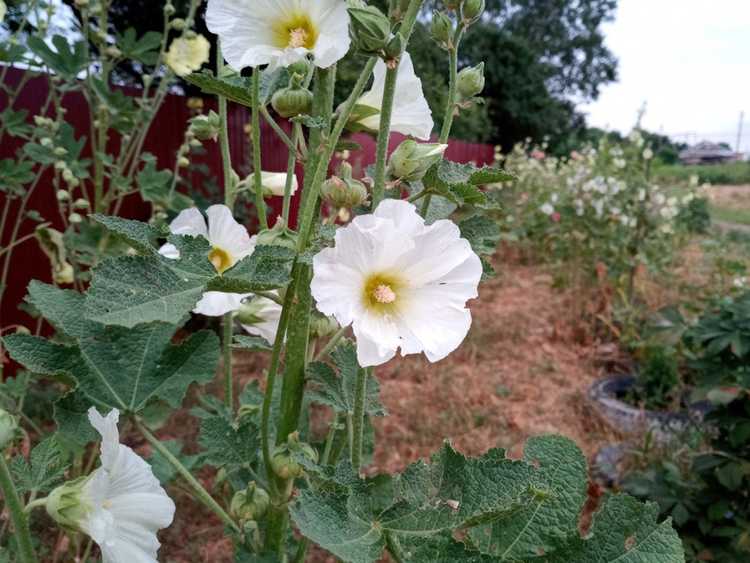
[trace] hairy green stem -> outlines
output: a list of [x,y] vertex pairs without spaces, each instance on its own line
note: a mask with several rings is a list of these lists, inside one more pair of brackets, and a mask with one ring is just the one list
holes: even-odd
[[324,347],[315,357],[315,361],[319,361],[325,358],[336,346],[340,340],[345,334],[348,328],[348,326],[344,327],[341,327],[329,340]]
[[222,346],[223,365],[224,375],[224,391],[225,403],[230,412],[234,412],[234,389],[233,380],[232,357],[232,349],[231,347],[233,335],[233,312],[228,312],[223,317],[222,321],[223,325]]
[[306,249],[312,230],[312,226],[320,190],[327,173],[328,165],[335,150],[336,145],[351,115],[357,100],[361,95],[373,71],[377,58],[372,56],[366,64],[350,95],[342,107],[333,129],[326,142],[321,146],[322,150],[315,166],[312,180],[309,185],[306,183],[303,205],[301,212],[300,219],[298,250],[302,251]]
[[216,514],[224,523],[235,531],[239,533],[240,529],[237,524],[179,460],[156,438],[140,419],[135,418],[135,423],[138,429],[151,446],[163,456],[177,472],[188,484],[196,495],[197,499]]
[[367,378],[372,368],[359,368],[355,385],[354,410],[352,424],[352,447],[350,452],[352,465],[357,472],[361,468],[364,431],[365,407],[365,402],[367,391]]
[[253,68],[252,83],[252,144],[253,176],[257,211],[259,223],[261,229],[267,229],[268,226],[265,201],[263,195],[261,168],[261,150],[260,111],[260,87],[261,71],[259,67]]
[[0,451],[0,488],[2,491],[8,513],[15,529],[14,537],[18,548],[18,559],[20,563],[35,563],[38,561],[32,544],[27,515],[24,512],[23,506],[19,495],[13,483],[8,466],[4,458],[4,454]]
[[[236,196],[234,192],[231,158],[228,128],[228,103],[226,97],[218,95],[218,104],[220,123],[219,143],[222,160],[222,166],[223,172],[225,204],[233,211]],[[218,44],[216,57],[217,73],[220,74],[224,66],[223,57],[220,46]]]
[[403,563],[406,559],[406,555],[404,554],[402,546],[400,544],[398,537],[390,532],[385,532],[385,536],[386,544],[387,549],[395,563]]
[[301,134],[301,129],[298,124],[294,124],[291,141],[293,145],[294,149],[289,151],[287,166],[287,174],[284,193],[282,211],[282,216],[285,226],[289,227],[289,217],[291,205],[291,191],[295,175],[295,171],[297,160],[296,148]]
[[377,144],[375,169],[374,178],[374,185],[372,195],[372,209],[375,210],[384,197],[385,189],[385,177],[391,127],[391,122],[395,91],[398,73],[398,62],[386,71],[383,99],[380,114],[380,123]]
[[260,107],[260,112],[264,119],[274,131],[290,152],[296,155],[296,146],[295,144],[273,118],[266,107],[261,104]]

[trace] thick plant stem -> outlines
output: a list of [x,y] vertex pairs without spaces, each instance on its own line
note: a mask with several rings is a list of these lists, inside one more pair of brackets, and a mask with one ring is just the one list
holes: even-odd
[[288,435],[296,430],[298,426],[304,390],[312,301],[310,286],[312,275],[310,266],[301,262],[296,262],[294,275],[296,280],[296,294],[291,309],[289,319],[289,328],[287,340],[287,348],[281,398],[281,410],[276,439],[277,445],[286,442]]
[[379,204],[383,199],[385,191],[385,177],[390,135],[391,122],[395,91],[396,84],[398,73],[398,62],[393,66],[388,68],[386,73],[383,98],[380,115],[380,124],[377,142],[376,161],[374,179],[374,185],[372,195],[372,210],[376,209]]
[[301,134],[300,125],[295,122],[291,141],[295,149],[289,152],[287,164],[287,175],[283,200],[282,216],[285,226],[288,226],[291,203],[291,191],[295,175],[295,171],[297,160],[297,155],[296,148]]
[[24,511],[21,500],[15,487],[12,481],[9,469],[2,452],[0,452],[0,486],[8,513],[9,512],[11,520],[15,529],[14,537],[18,548],[18,559],[20,563],[35,563],[38,561],[32,544],[30,532],[28,524],[28,518]]
[[223,325],[222,346],[224,377],[224,389],[225,403],[230,412],[234,412],[234,403],[232,357],[232,349],[231,347],[233,335],[233,312],[228,312],[223,317],[222,321]]
[[402,563],[406,561],[406,557],[400,544],[398,537],[393,534],[389,532],[385,532],[386,545],[387,549],[390,554],[392,559],[397,563]]
[[252,83],[252,144],[253,176],[257,211],[259,223],[261,229],[267,229],[268,226],[265,201],[263,195],[261,171],[261,143],[260,120],[260,84],[261,72],[259,67],[253,68]]
[[361,367],[358,371],[355,387],[354,408],[352,424],[352,445],[350,454],[353,468],[357,471],[361,468],[364,431],[365,405],[367,390],[367,380],[371,368],[365,369]]
[[305,182],[305,192],[300,217],[300,223],[298,249],[303,252],[306,248],[312,231],[312,226],[317,206],[317,202],[321,187],[326,177],[328,166],[336,146],[351,115],[357,100],[361,95],[373,71],[377,58],[372,56],[366,64],[358,80],[340,112],[334,127],[325,144],[321,145],[322,151],[314,168],[314,173],[310,183]]
[[[225,204],[233,211],[235,200],[235,190],[233,184],[231,159],[228,128],[228,116],[227,99],[223,96],[217,96],[220,121],[219,143],[222,160],[222,165],[224,186]],[[223,57],[220,46],[218,46],[216,57],[217,72],[220,73],[223,66]]]
[[135,423],[140,432],[153,448],[161,454],[189,485],[194,492],[198,500],[215,513],[224,523],[235,531],[239,533],[240,529],[237,524],[217,502],[195,478],[190,472],[150,431],[139,419],[135,419]]

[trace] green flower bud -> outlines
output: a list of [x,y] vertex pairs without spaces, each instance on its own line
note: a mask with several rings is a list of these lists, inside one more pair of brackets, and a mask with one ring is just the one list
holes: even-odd
[[400,58],[403,53],[404,49],[404,38],[400,33],[396,33],[389,41],[385,48],[385,55],[387,60],[395,60]]
[[303,475],[304,469],[297,460],[301,457],[317,463],[318,459],[318,455],[315,449],[308,444],[300,441],[298,432],[294,432],[287,438],[287,443],[276,447],[273,455],[271,464],[274,471],[281,479],[294,479]]
[[84,488],[90,476],[84,476],[64,484],[53,490],[51,494],[47,497],[46,508],[49,515],[62,527],[71,531],[80,531],[80,523],[88,514],[93,508],[87,499],[84,493]]
[[338,323],[333,317],[329,317],[316,313],[315,313],[311,320],[310,329],[310,333],[313,338],[323,338],[334,335],[340,328]]
[[409,182],[413,182],[421,180],[432,166],[443,158],[447,145],[435,143],[419,143],[410,139],[402,142],[392,154],[389,163],[388,170],[390,177]]
[[277,113],[283,117],[289,118],[311,113],[313,101],[313,94],[307,89],[303,88],[295,78],[300,75],[293,75],[290,86],[279,90],[273,95],[271,102],[272,106]]
[[485,0],[465,0],[462,11],[463,18],[470,23],[477,21],[484,11],[485,7]]
[[344,162],[339,169],[339,176],[333,176],[324,183],[321,189],[321,198],[335,208],[344,208],[349,209],[364,204],[368,198],[368,194],[366,186],[361,181],[357,180],[352,177],[352,169],[350,163]]
[[289,248],[293,250],[297,248],[297,234],[286,227],[282,219],[280,217],[276,224],[273,228],[261,231],[257,236],[257,245],[276,246],[281,246]]
[[219,115],[212,110],[206,115],[204,114],[198,115],[190,119],[190,130],[197,139],[202,141],[217,140],[221,129],[221,121]]
[[170,22],[171,27],[176,30],[181,31],[185,29],[186,25],[186,23],[184,19],[180,18],[176,18]]
[[[0,408],[0,451],[13,440],[18,424],[16,419],[6,411]],[[0,455],[2,455],[1,451]]]
[[385,48],[390,38],[390,21],[379,9],[373,6],[363,6],[361,7],[350,7],[348,10],[350,16],[351,22],[350,30],[353,41],[359,50],[365,53],[379,53]]
[[252,520],[256,521],[263,517],[267,511],[270,504],[270,496],[265,490],[257,486],[255,482],[251,481],[245,490],[236,493],[232,499],[230,506],[230,511],[232,515],[243,523]]
[[302,59],[288,66],[287,70],[290,76],[292,76],[295,74],[299,75],[303,77],[307,76],[310,67],[310,63],[306,60]]
[[434,11],[431,27],[431,33],[432,37],[441,47],[446,49],[449,48],[452,43],[452,38],[453,26],[451,20],[445,13]]
[[485,85],[484,68],[483,62],[473,67],[468,67],[459,72],[457,79],[457,88],[460,95],[464,100],[468,100],[480,94],[483,90]]

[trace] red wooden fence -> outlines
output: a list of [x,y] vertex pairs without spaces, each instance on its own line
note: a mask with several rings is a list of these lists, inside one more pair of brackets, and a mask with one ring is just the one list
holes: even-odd
[[[31,319],[18,309],[30,279],[51,280],[49,261],[33,238],[14,248],[8,285],[0,305],[0,329],[7,331],[19,323],[32,327]],[[187,120],[192,116],[184,96],[169,95],[158,112],[147,138],[144,149],[157,157],[159,167],[172,169],[177,151],[182,142]],[[243,128],[250,118],[248,108],[230,104],[229,112],[230,148],[235,169],[242,175],[248,172],[250,159],[250,141]],[[52,221],[55,228],[62,229],[50,175],[42,179],[29,201],[28,209],[38,210],[46,220]],[[262,155],[263,169],[270,171],[286,171],[287,149],[271,129],[263,122],[262,137]],[[13,103],[13,110],[27,109],[30,116],[36,115],[47,98],[48,80],[42,76],[31,80]],[[459,162],[491,163],[493,157],[493,146],[451,140],[446,157]],[[75,128],[77,136],[90,135],[88,108],[81,94],[72,93],[63,97],[63,106],[67,109],[66,120]],[[375,141],[370,135],[356,134],[351,138],[361,145],[362,149],[352,153],[350,160],[356,169],[362,170],[375,161]],[[219,185],[224,184],[218,143],[204,143],[207,153],[195,160],[206,164]],[[149,208],[135,195],[127,199],[120,212],[125,217],[144,220],[148,218]],[[7,139],[7,134],[0,147],[0,159],[13,157],[21,148],[23,142]],[[0,248],[7,244],[11,237],[10,231],[18,212],[18,206],[16,201],[7,218],[5,232],[0,233]],[[9,85],[17,84],[22,77],[22,71],[10,70],[5,77]],[[26,221],[18,236],[32,233],[35,225],[30,221]],[[199,175],[193,174],[189,179],[194,188],[201,189]],[[405,137],[394,134],[390,144],[391,151]],[[9,100],[0,93],[0,112],[7,107]],[[215,99],[205,99],[206,110],[215,107]],[[275,198],[272,204],[277,212],[280,207],[280,198]],[[4,195],[0,192],[0,211],[5,207]],[[292,209],[295,213],[299,198],[299,192],[294,199]],[[92,157],[88,145],[84,151],[84,157]],[[126,89],[126,94],[140,94],[138,90]],[[113,139],[109,150],[117,148],[117,139]],[[284,129],[289,130],[289,123],[283,123]]]

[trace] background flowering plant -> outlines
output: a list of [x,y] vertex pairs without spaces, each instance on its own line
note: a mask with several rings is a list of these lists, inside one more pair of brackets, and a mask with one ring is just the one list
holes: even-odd
[[[168,49],[166,33],[153,63],[165,77],[158,87],[163,93],[173,72],[218,98],[218,112],[194,117],[172,173],[157,170],[151,158],[134,159],[140,145],[125,151],[127,176],[107,153],[108,131],[127,116],[134,128],[145,117],[128,115],[119,96],[108,90],[109,62],[91,66],[84,41],[72,47],[63,37],[31,50],[61,74],[64,84],[78,86],[81,72],[102,101],[94,125],[98,149],[84,168],[77,152],[42,139],[31,155],[55,153],[56,180],[95,190],[90,216],[76,220],[104,233],[97,241],[117,241],[119,246],[73,279],[91,281],[69,289],[33,281],[26,300],[56,331],[52,338],[20,333],[2,338],[7,353],[31,372],[55,381],[54,432],[49,435],[4,411],[0,419],[0,447],[11,448],[22,432],[34,431],[41,439],[28,456],[0,457],[0,485],[15,533],[6,548],[13,561],[32,563],[40,558],[30,531],[41,506],[73,541],[77,559],[87,560],[95,542],[105,562],[156,561],[159,545],[155,533],[172,522],[174,506],[145,460],[119,442],[117,423],[127,424],[151,446],[153,462],[222,521],[238,562],[305,562],[312,543],[347,562],[375,562],[387,552],[395,562],[525,561],[575,562],[630,561],[665,563],[683,561],[682,548],[669,520],[658,521],[656,507],[619,494],[605,499],[584,536],[578,530],[586,498],[587,468],[582,452],[567,437],[545,436],[528,440],[522,459],[511,460],[501,448],[468,459],[447,443],[429,461],[412,464],[400,475],[366,473],[371,417],[384,416],[374,368],[401,354],[424,354],[431,363],[446,357],[462,343],[472,323],[467,301],[476,297],[480,280],[493,272],[482,256],[493,252],[501,232],[489,216],[498,206],[484,186],[513,181],[501,168],[457,164],[442,158],[454,119],[478,99],[484,84],[482,65],[458,72],[458,53],[465,31],[482,17],[483,0],[446,1],[433,18],[433,37],[448,59],[450,85],[440,135],[424,147],[409,140],[389,158],[388,143],[392,129],[426,141],[434,125],[407,50],[422,0],[392,1],[385,12],[363,1],[208,1],[208,27],[219,36],[218,72],[198,71],[208,55],[203,40],[189,30],[198,1],[178,25],[171,19],[175,8],[165,9],[167,25],[181,32]],[[180,168],[190,165],[191,149],[202,141],[219,143],[223,167],[224,203],[205,209],[208,220],[177,191]],[[191,458],[157,437],[159,414],[181,406],[191,387],[202,405],[188,415],[200,418],[200,455]],[[364,186],[343,164],[335,178],[328,175],[346,127],[376,134],[378,154]],[[228,149],[227,99],[251,108],[252,173],[240,182]],[[128,190],[135,176],[158,191],[158,211],[149,223],[117,217],[118,190]],[[289,153],[284,185],[261,170],[260,118],[267,119]],[[265,381],[236,390],[232,352],[237,347],[270,356]],[[334,108],[336,65],[351,45],[361,57],[361,74],[343,104]],[[108,4],[79,2],[109,58],[126,56],[121,39],[112,43],[106,29]],[[589,185],[618,186],[596,176],[577,179],[560,200],[540,203],[548,219]],[[250,192],[257,217],[257,238],[232,217],[239,195]],[[31,139],[48,130],[69,141],[62,110],[53,118],[42,117]],[[312,403],[330,411],[323,440],[307,424]],[[212,330],[193,330],[189,314],[222,316],[221,338]],[[303,168],[301,205],[295,226],[290,206],[298,165]],[[281,216],[272,226],[265,198],[283,197]],[[204,467],[217,475],[211,490],[194,475]],[[291,134],[276,125],[270,109],[292,120]],[[219,366],[224,400],[210,393]],[[166,212],[181,212],[166,226]],[[320,210],[323,195],[332,215]]]

